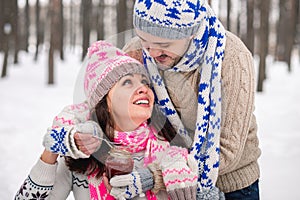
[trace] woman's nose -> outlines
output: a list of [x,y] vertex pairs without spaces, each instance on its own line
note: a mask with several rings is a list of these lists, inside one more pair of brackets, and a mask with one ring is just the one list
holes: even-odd
[[136,89],[137,94],[141,94],[145,93],[146,94],[148,90],[148,88],[145,84],[141,84],[137,89],[137,91]]

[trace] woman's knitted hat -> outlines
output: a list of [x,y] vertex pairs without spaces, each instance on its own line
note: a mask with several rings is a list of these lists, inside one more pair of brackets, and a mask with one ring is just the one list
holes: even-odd
[[153,0],[136,0],[134,6],[133,21],[134,27],[140,30],[155,36],[164,38],[173,39],[181,39],[189,37],[196,33],[203,18],[201,15],[201,6],[205,0],[159,0],[161,1]]
[[94,108],[99,101],[104,97],[118,80],[125,75],[130,73],[135,74],[142,74],[148,77],[147,72],[145,68],[141,63],[134,59],[128,56],[126,53],[112,45],[112,44],[105,41],[97,41],[88,48],[87,57],[85,61],[84,89],[84,90],[90,109]]

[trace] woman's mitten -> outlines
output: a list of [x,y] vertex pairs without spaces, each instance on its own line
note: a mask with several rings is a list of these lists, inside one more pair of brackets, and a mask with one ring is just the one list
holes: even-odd
[[170,197],[170,199],[175,200],[189,199],[194,200],[196,199],[197,182],[198,176],[198,170],[197,163],[193,156],[188,154],[187,149],[175,146],[171,146],[166,152],[166,156],[162,159],[161,166],[162,173],[164,182],[168,193]]

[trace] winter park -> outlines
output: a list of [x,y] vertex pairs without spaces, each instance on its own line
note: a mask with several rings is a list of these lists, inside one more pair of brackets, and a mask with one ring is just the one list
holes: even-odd
[[[100,20],[102,15],[94,10],[100,10],[111,20],[104,21],[103,37],[121,47],[129,40],[133,33],[132,29],[124,29],[110,24],[117,24],[118,19],[126,19],[129,24],[133,5],[133,1],[125,5],[128,15],[118,16],[115,9],[126,9],[117,0],[111,1],[103,0],[91,1],[89,6],[94,5],[94,9],[91,13],[91,7],[84,5],[79,1],[64,1],[64,5],[65,39],[63,47],[63,60],[61,56],[62,51],[59,44],[60,28],[53,30],[52,26],[59,27],[60,22],[53,20],[46,9],[55,9],[58,17],[61,0],[49,1],[33,1],[23,1],[18,1],[19,31],[19,39],[18,62],[15,63],[14,47],[6,54],[5,44],[15,45],[14,28],[7,24],[12,21],[4,23],[0,20],[1,33],[0,38],[6,37],[7,43],[0,39],[0,69],[3,70],[3,64],[7,62],[6,75],[0,78],[0,132],[1,136],[0,145],[0,163],[1,167],[0,178],[2,182],[0,186],[0,199],[6,200],[13,199],[32,167],[40,157],[44,148],[42,144],[45,131],[52,123],[53,117],[59,113],[64,106],[79,102],[85,98],[78,88],[82,82],[83,58],[85,54],[83,50],[92,42],[97,40],[101,32],[97,27],[100,21],[90,23],[90,28],[85,27],[80,21],[86,22],[90,19],[79,14],[81,9],[88,9],[83,11]],[[286,0],[285,8],[293,14],[284,16],[282,8],[282,0],[271,0],[265,2],[269,8],[269,13],[254,16],[253,54],[255,73],[256,85],[261,91],[255,90],[255,114],[258,126],[259,147],[262,153],[258,160],[260,168],[259,188],[261,200],[300,200],[297,183],[300,178],[300,120],[300,30],[300,3],[296,0]],[[243,41],[251,36],[245,36],[246,21],[235,22],[238,16],[247,16],[245,1],[232,1],[231,24],[231,31],[240,34]],[[224,25],[228,25],[226,9],[230,1],[221,3],[216,0],[211,0],[212,7],[220,17]],[[30,35],[25,42],[26,8],[30,8],[31,16]],[[40,21],[45,22],[44,33],[34,31],[39,29],[34,21],[38,17],[33,13],[38,7],[40,11]],[[275,25],[281,26],[286,25],[284,29],[294,30],[295,33],[291,44],[290,36]],[[264,26],[259,25],[269,20],[270,33],[266,36],[263,31]],[[264,7],[256,0],[253,5],[255,12],[262,12]],[[12,9],[13,5],[2,0],[0,7],[4,5]],[[262,69],[263,65],[265,76],[261,83],[260,81]],[[291,20],[295,18],[294,23],[282,23],[286,20]],[[39,40],[40,44],[36,47],[39,37],[34,34],[42,36],[43,40]],[[67,199],[74,200],[72,192]],[[266,37],[269,43],[262,44]],[[5,19],[4,14],[0,13],[0,18]],[[50,51],[54,47],[52,58]],[[53,68],[49,70],[52,60]],[[56,33],[56,38],[50,35]],[[264,56],[264,62],[259,58]],[[288,36],[280,38],[283,34]],[[90,31],[84,32],[85,28]],[[90,36],[84,39],[85,35]],[[115,34],[121,32],[125,34]]]

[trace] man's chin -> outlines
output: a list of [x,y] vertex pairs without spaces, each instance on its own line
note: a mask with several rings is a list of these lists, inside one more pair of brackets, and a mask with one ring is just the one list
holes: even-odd
[[157,62],[157,67],[161,70],[166,70],[171,68],[171,66]]

